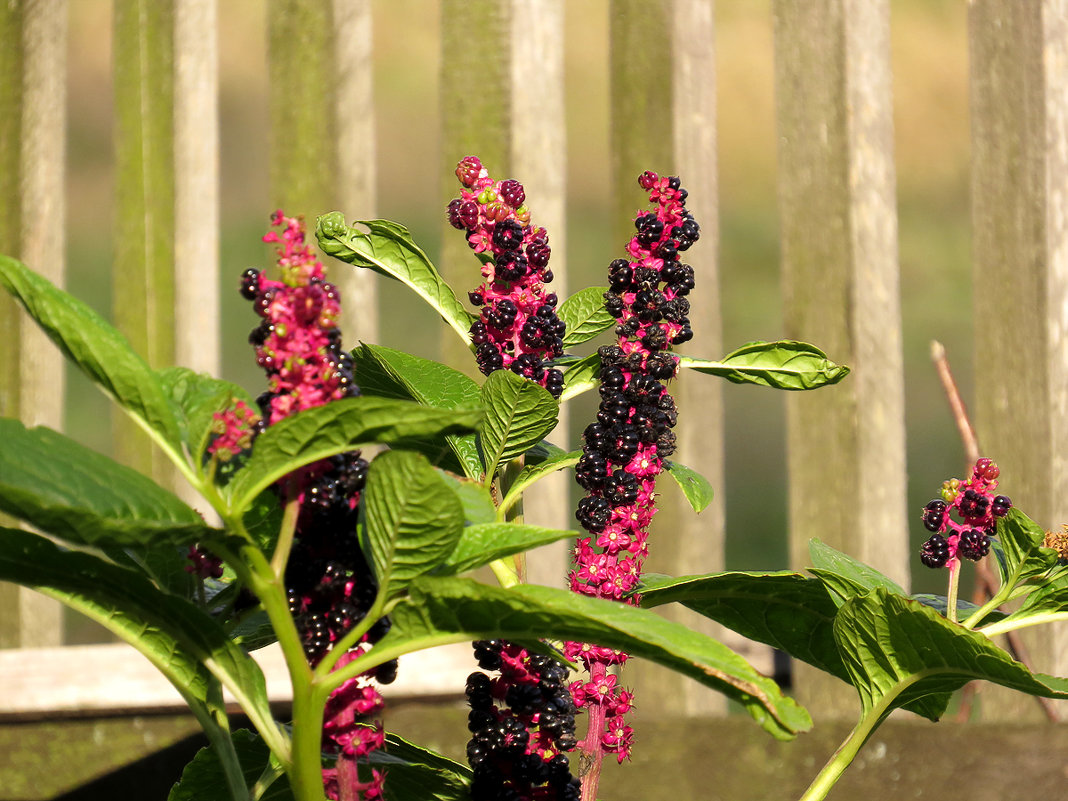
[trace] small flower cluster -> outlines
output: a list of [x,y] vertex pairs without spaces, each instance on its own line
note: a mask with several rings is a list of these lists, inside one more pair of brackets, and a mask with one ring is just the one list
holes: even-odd
[[[639,600],[633,595],[647,551],[647,529],[655,512],[655,480],[675,446],[676,405],[662,383],[675,376],[678,361],[667,350],[692,338],[686,296],[694,285],[694,270],[678,259],[699,237],[699,226],[685,207],[686,194],[677,178],[646,172],[638,179],[657,209],[636,215],[636,234],[627,246],[628,259],[617,259],[610,264],[610,289],[604,294],[607,311],[618,320],[616,345],[601,348],[600,390],[601,400],[596,422],[585,428],[583,454],[576,467],[576,479],[587,495],[578,504],[577,519],[592,536],[578,539],[569,580],[573,592],[635,604]],[[589,681],[572,683],[575,704],[590,710],[590,728],[583,749],[616,754],[620,763],[630,755],[632,731],[622,718],[631,706],[631,695],[620,688],[608,669],[626,662],[626,654],[588,644],[567,643],[564,653],[570,659],[580,659],[590,672]]]
[[473,643],[480,668],[499,671],[499,676],[493,679],[481,672],[472,673],[467,680],[466,693],[470,707],[469,728],[473,735],[467,747],[467,757],[474,773],[471,788],[471,801],[497,801],[504,798],[526,801],[578,801],[582,784],[570,774],[569,759],[563,752],[575,747],[574,707],[566,682],[567,668],[546,655],[533,654],[515,644],[493,640]]
[[545,367],[545,362],[563,354],[564,325],[556,315],[557,295],[545,293],[545,285],[554,279],[548,265],[551,253],[545,229],[531,225],[522,185],[513,179],[494,183],[477,157],[465,157],[457,166],[456,173],[463,187],[460,197],[451,201],[448,207],[449,222],[455,227],[466,231],[468,243],[483,260],[483,284],[469,294],[472,304],[481,309],[479,319],[472,324],[470,332],[480,370],[487,375],[499,369],[508,369],[543,386],[556,398],[563,390],[563,375],[559,370]]
[[[977,562],[989,553],[992,536],[996,536],[996,520],[1007,515],[1012,505],[1011,500],[1003,495],[995,495],[1000,471],[996,463],[987,458],[980,458],[975,465],[970,478],[963,482],[955,478],[944,482],[940,498],[932,500],[925,506],[922,518],[925,527],[934,534],[921,547],[921,561],[929,568],[940,568],[961,557]],[[962,522],[958,522],[949,516],[951,511],[956,511]]]
[[351,357],[341,349],[341,335],[337,325],[340,308],[339,294],[335,286],[325,280],[323,267],[305,243],[304,225],[300,219],[286,217],[279,211],[272,215],[272,224],[283,228],[281,234],[272,231],[263,237],[264,241],[282,243],[277,250],[282,281],[271,280],[255,269],[248,269],[242,277],[241,293],[264,320],[249,336],[249,341],[256,349],[257,364],[267,372],[269,390],[256,399],[267,423],[271,425],[299,411],[320,406],[330,401],[360,394],[353,378]]
[[[282,281],[270,280],[257,270],[247,270],[242,278],[241,292],[263,319],[248,339],[256,348],[257,362],[268,374],[269,389],[257,399],[266,425],[273,425],[295,413],[360,393],[353,379],[351,357],[342,350],[337,320],[341,309],[337,289],[325,280],[323,266],[304,243],[305,235],[301,219],[272,214],[272,224],[283,230],[264,235],[264,242],[276,242]],[[290,608],[308,660],[313,666],[367,615],[378,592],[374,576],[356,537],[359,503],[369,466],[356,450],[318,461],[288,476],[276,486],[283,503],[299,503],[293,543],[284,576]],[[339,781],[354,786],[365,799],[381,798],[383,776],[376,772],[370,782],[359,784],[354,762],[382,745],[381,727],[359,726],[357,719],[379,713],[383,700],[366,675],[345,682],[328,700],[323,735],[323,752],[338,755],[336,766],[324,771],[324,786],[330,798],[339,798]],[[338,661],[339,666],[355,659],[388,631],[390,622],[385,617],[372,625],[355,647]],[[383,684],[395,680],[396,660],[378,667],[373,677]]]
[[258,432],[261,418],[241,400],[234,399],[231,407],[213,414],[212,437],[206,453],[223,463],[229,462],[239,454],[251,447],[253,436]]

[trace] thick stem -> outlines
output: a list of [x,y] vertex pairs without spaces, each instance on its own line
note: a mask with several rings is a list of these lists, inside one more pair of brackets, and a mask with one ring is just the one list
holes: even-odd
[[357,788],[359,781],[355,757],[349,757],[343,753],[338,756],[336,767],[340,801],[360,801],[360,794]]
[[288,773],[295,801],[325,801],[321,763],[321,742],[326,694],[316,682],[294,677],[293,696],[292,765]]
[[[604,756],[604,749],[602,741],[606,717],[604,707],[599,703],[591,702],[587,708],[587,728],[586,735],[581,745],[580,776],[582,784],[581,801],[596,801],[599,782]],[[603,681],[607,674],[607,667],[601,663],[593,663],[590,668],[591,683]]]
[[880,722],[880,716],[875,712],[868,712],[859,722],[831,757],[806,791],[798,801],[820,801],[824,799],[856,756],[860,749]]

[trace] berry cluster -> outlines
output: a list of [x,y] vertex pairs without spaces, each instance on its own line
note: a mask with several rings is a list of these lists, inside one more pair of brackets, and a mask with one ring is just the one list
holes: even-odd
[[[986,457],[976,461],[970,478],[964,482],[954,478],[943,483],[941,498],[931,500],[924,508],[922,518],[925,527],[934,534],[921,547],[921,562],[931,568],[939,568],[960,557],[977,562],[989,553],[992,536],[996,536],[996,521],[1008,513],[1012,505],[1010,499],[1003,495],[995,495],[1000,471],[996,463]],[[962,522],[958,522],[949,515],[954,510]]]
[[[556,398],[563,390],[563,373],[544,366],[545,360],[562,355],[565,326],[556,314],[557,295],[544,293],[544,285],[553,279],[548,266],[550,251],[546,230],[531,226],[522,185],[513,179],[494,184],[476,156],[461,159],[455,171],[464,189],[447,207],[451,225],[467,231],[469,244],[482,259],[483,284],[469,294],[469,300],[483,311],[470,329],[480,371],[486,375],[505,368],[546,388]],[[494,680],[484,673],[473,673],[467,682],[470,707],[468,757],[475,776],[472,791],[473,801],[578,799],[579,784],[571,775],[567,756],[561,752],[574,748],[574,706],[564,682],[568,671],[551,660],[505,640],[477,641],[473,643],[479,667],[500,673]]]
[[214,413],[210,444],[207,449],[207,456],[216,458],[220,462],[225,463],[229,462],[242,452],[250,448],[253,436],[259,431],[261,417],[250,409],[242,400],[233,399],[231,406],[223,411]]
[[[280,211],[272,215],[272,225],[283,228],[281,234],[269,231],[263,241],[281,243],[277,251],[282,281],[270,280],[257,270],[247,270],[242,278],[241,292],[263,319],[248,339],[256,348],[257,362],[267,373],[270,388],[257,399],[264,418],[260,425],[272,425],[297,412],[360,394],[353,378],[351,357],[342,350],[337,320],[341,302],[336,288],[325,280],[323,266],[304,243],[304,228],[301,219],[285,217]],[[290,608],[308,660],[313,666],[368,614],[377,593],[376,581],[356,538],[358,508],[369,465],[355,450],[310,464],[280,481],[276,488],[284,503],[299,503],[293,542],[284,577]],[[324,752],[338,755],[336,766],[324,771],[324,786],[330,798],[339,798],[339,782],[355,786],[365,799],[381,798],[382,776],[376,773],[369,783],[358,783],[354,762],[382,745],[381,727],[361,726],[357,719],[380,712],[383,700],[366,675],[346,681],[329,698],[324,725]],[[383,618],[372,625],[353,649],[338,660],[338,666],[355,659],[388,631],[389,621]],[[378,667],[373,677],[384,684],[396,677],[396,661]]]
[[[679,253],[688,249],[699,237],[699,227],[685,207],[686,192],[677,178],[646,172],[638,180],[656,206],[654,211],[639,213],[635,221],[637,232],[627,247],[629,258],[612,261],[605,301],[609,313],[618,320],[616,345],[601,347],[600,404],[596,422],[585,428],[583,454],[576,467],[576,479],[587,495],[578,504],[576,518],[592,536],[578,539],[574,567],[569,576],[571,589],[577,593],[635,604],[639,601],[633,594],[647,553],[647,528],[655,512],[655,480],[675,446],[676,405],[662,382],[675,377],[677,362],[667,349],[692,338],[686,296],[695,284],[693,268],[679,261]],[[615,753],[620,762],[629,756],[632,732],[622,719],[631,706],[631,695],[618,687],[608,668],[625,663],[626,654],[588,644],[567,643],[564,654],[571,659],[581,659],[590,673],[589,681],[572,683],[575,705],[589,708],[590,730],[582,746],[589,752]]]
[[334,285],[326,281],[322,266],[305,243],[304,225],[300,219],[284,217],[280,211],[272,215],[272,225],[283,227],[281,235],[272,231],[263,237],[265,242],[279,242],[278,261],[282,274],[282,281],[270,280],[257,270],[249,269],[242,275],[241,294],[253,303],[255,311],[264,319],[250,334],[249,341],[256,349],[257,364],[267,372],[269,390],[256,399],[268,426],[299,411],[320,406],[332,400],[359,395],[353,378],[351,357],[341,349],[341,335],[337,325],[340,308],[339,293]]
[[575,747],[574,707],[566,682],[567,668],[549,657],[531,653],[515,644],[494,640],[474,642],[474,648],[479,667],[500,672],[494,680],[482,672],[472,673],[467,680],[466,693],[470,707],[469,728],[473,736],[467,747],[467,755],[474,774],[471,789],[471,801],[497,801],[502,798],[517,801],[578,801],[581,785],[571,774],[568,757],[563,752]]
[[522,185],[514,180],[493,182],[477,157],[466,157],[457,165],[456,174],[464,188],[448,207],[449,222],[455,227],[466,231],[468,243],[483,260],[483,283],[468,295],[472,304],[481,309],[479,319],[472,324],[470,332],[479,368],[486,375],[500,369],[508,369],[543,386],[557,399],[563,390],[563,375],[558,369],[545,367],[545,362],[563,354],[564,325],[556,313],[557,295],[545,293],[545,285],[554,279],[548,264],[551,253],[545,229],[531,225]]

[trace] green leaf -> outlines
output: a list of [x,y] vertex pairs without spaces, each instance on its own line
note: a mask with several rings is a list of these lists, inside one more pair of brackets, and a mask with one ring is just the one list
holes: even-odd
[[202,704],[225,721],[221,693],[217,693],[218,681],[229,690],[258,727],[276,730],[269,707],[263,675],[256,663],[207,615],[186,600],[158,590],[141,573],[105,561],[87,552],[65,551],[42,537],[19,530],[0,528],[0,579],[26,586],[59,600],[97,622],[144,654],[186,698]]
[[544,388],[507,370],[498,370],[489,376],[481,389],[481,398],[486,414],[478,433],[487,476],[494,475],[499,465],[519,455],[537,443],[556,426],[560,405]]
[[663,464],[666,471],[676,482],[681,489],[694,511],[700,513],[713,501],[714,491],[707,479],[695,470],[675,462],[664,460]]
[[[421,404],[446,409],[469,408],[479,405],[479,385],[464,374],[440,363],[388,348],[364,343],[353,351],[355,378],[364,395],[416,401]],[[473,478],[481,477],[482,466],[474,435],[450,435],[445,436],[445,441],[458,459],[455,464],[445,463],[440,465]],[[414,448],[438,464],[441,449],[440,440],[433,440]]]
[[245,510],[255,497],[276,481],[300,467],[348,450],[361,443],[380,443],[403,447],[409,440],[474,428],[483,416],[481,410],[467,409],[445,410],[432,408],[408,402],[366,397],[344,399],[300,412],[269,427],[256,439],[250,459],[229,485],[234,510]]
[[814,567],[809,571],[822,581],[832,592],[832,598],[838,598],[842,602],[855,595],[877,588],[882,588],[892,593],[905,597],[909,594],[899,585],[877,570],[830,546],[813,537],[809,543],[809,553]]
[[[933,609],[943,616],[948,616],[948,600],[946,596],[922,593],[917,593],[909,596],[912,600],[917,601]],[[958,598],[957,603],[957,614],[959,620],[965,620],[972,614],[981,608],[978,604]],[[1004,619],[1006,614],[997,610],[992,610],[985,615],[980,624],[996,622]]]
[[410,581],[440,565],[454,549],[461,535],[464,517],[462,504],[445,480],[418,454],[402,451],[388,451],[379,455],[372,463],[363,500],[367,538],[373,566],[382,591],[389,599],[402,593]]
[[559,364],[562,368],[564,373],[564,387],[560,400],[564,401],[590,390],[598,386],[601,364],[599,352],[595,352],[583,358]]
[[721,376],[732,382],[742,384],[747,383],[787,390],[809,390],[836,383],[850,373],[850,368],[831,362],[822,351],[806,343],[791,341],[749,343],[730,353],[718,362],[682,356],[678,366],[692,369],[702,373]]
[[1045,580],[1046,575],[1057,563],[1058,555],[1055,550],[1044,547],[1045,531],[1014,506],[1008,514],[997,522],[997,538],[993,541],[1003,588],[1010,588],[1010,598],[1019,594],[1011,590]]
[[435,574],[440,575],[451,575],[469,571],[503,558],[564,539],[577,537],[575,531],[550,529],[531,525],[516,523],[492,522],[465,527],[455,548]]
[[384,220],[360,220],[353,224],[368,229],[347,226],[341,212],[332,212],[318,218],[316,231],[319,247],[326,253],[342,261],[371,270],[406,284],[435,309],[466,343],[470,345],[469,328],[477,318],[464,308],[424,252],[414,243],[408,230],[400,224]]
[[386,751],[380,749],[371,753],[367,760],[372,767],[386,770],[388,777],[385,783],[385,801],[469,801],[472,773],[470,768],[431,751],[415,745],[393,733],[386,733]]
[[507,590],[460,578],[423,577],[410,584],[410,595],[392,610],[393,629],[376,647],[383,654],[405,652],[438,644],[479,639],[506,639],[530,645],[544,638],[597,643],[652,660],[695,679],[739,702],[764,728],[777,737],[789,738],[812,725],[804,709],[781,693],[777,685],[720,642],[642,609],[610,601],[584,597],[566,590],[534,585],[519,585]]
[[948,621],[934,610],[877,587],[866,595],[853,597],[841,607],[834,625],[834,632],[853,683],[859,693],[864,711],[886,717],[894,708],[907,706],[931,719],[937,719],[951,693],[973,680],[985,680],[1032,695],[1053,698],[1068,698],[1068,682],[1032,674],[985,636]]
[[199,465],[209,442],[215,413],[231,408],[236,400],[244,401],[253,411],[257,411],[254,401],[245,389],[235,384],[214,378],[204,373],[199,373],[184,367],[172,367],[154,372],[175,409],[181,435],[195,465]]
[[747,638],[772,646],[845,681],[849,679],[833,636],[833,622],[838,609],[821,581],[794,572],[731,572],[679,577],[673,577],[647,573],[642,576],[640,590],[642,607],[653,607],[672,602],[676,602],[737,632]]
[[527,466],[539,464],[544,461],[565,455],[567,452],[563,449],[546,440],[543,440],[527,450],[524,455],[524,460]]
[[0,418],[0,509],[49,533],[72,542],[104,546],[109,545],[187,544],[211,539],[217,532],[206,525],[201,517],[174,495],[144,476],[52,430],[42,427],[27,429],[18,420]]
[[497,508],[490,493],[482,483],[473,480],[461,478],[449,473],[438,470],[439,474],[449,485],[460,500],[462,505],[465,524],[472,525],[483,523],[491,523],[497,521]]
[[[185,767],[178,782],[169,793],[167,801],[229,801],[230,797],[227,793],[222,766],[214,748],[202,748]],[[233,732],[232,740],[247,787],[253,787],[266,771],[271,775],[271,753],[265,742],[253,732],[244,729]],[[259,798],[259,801],[293,801],[293,795],[284,772],[274,779]]]
[[608,287],[591,286],[577,292],[562,302],[558,311],[558,317],[565,323],[566,331],[563,340],[564,347],[571,347],[585,342],[614,326],[617,321],[606,311],[603,297]]
[[563,452],[532,465],[528,465],[521,470],[509,488],[500,505],[502,513],[513,506],[516,502],[520,500],[524,491],[539,480],[553,473],[576,465],[582,455],[582,451],[574,451],[569,453]]
[[60,350],[109,396],[119,404],[145,429],[156,434],[161,445],[169,446],[171,458],[178,459],[179,427],[170,403],[157,377],[122,334],[84,303],[61,290],[19,262],[6,256],[0,256],[0,282],[19,302]]
[[[1020,607],[1007,616],[1002,615],[1000,619],[1004,622],[999,628],[1010,626],[1014,628],[1024,625],[1032,625],[1054,619],[1060,619],[1068,614],[1068,568],[1061,567],[1050,576],[1049,580],[1035,587],[1026,597]],[[980,625],[999,622],[999,618],[989,615]]]

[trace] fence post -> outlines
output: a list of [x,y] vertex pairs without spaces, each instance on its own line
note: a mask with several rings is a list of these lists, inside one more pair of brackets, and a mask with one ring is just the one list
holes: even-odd
[[[549,232],[552,251],[551,268],[555,278],[551,288],[562,300],[568,293],[566,258],[566,139],[564,97],[564,10],[562,0],[511,0],[511,176],[522,182],[531,206],[534,221]],[[549,528],[571,529],[574,520],[570,497],[573,478],[571,471],[562,471],[539,482],[525,494],[525,517],[527,522]],[[552,586],[565,587],[571,543],[562,541],[532,552],[527,558],[528,582]],[[568,449],[569,415],[566,404],[561,406],[558,426],[550,439]]]
[[[817,343],[833,360],[849,364],[854,372],[841,386],[787,397],[789,504],[791,562],[796,568],[808,564],[807,543],[813,536],[874,566],[908,587],[902,351],[889,54],[889,6],[886,0],[864,3],[845,0],[774,0],[774,10],[780,208],[786,336]],[[857,701],[839,681],[794,662],[799,700],[825,717],[851,714]]]
[[[441,272],[461,299],[481,281],[478,267],[463,236],[448,224],[445,214],[446,203],[458,194],[459,185],[452,171],[459,160],[468,155],[477,155],[496,180],[511,176],[510,96],[511,69],[510,30],[510,0],[444,0],[441,4],[441,67],[440,84],[442,136],[441,183],[438,193],[442,217]],[[473,357],[465,345],[449,333],[443,342],[442,355],[447,364],[471,374],[477,374]]]
[[[374,218],[374,116],[371,101],[371,14],[369,0],[269,0],[268,9],[270,100],[270,188],[272,208],[282,208],[288,215],[305,214],[310,232],[318,215],[338,208],[350,219]],[[364,271],[336,264],[328,265],[332,280],[340,288],[343,312],[342,329],[347,347],[354,347],[358,339],[376,340],[378,330],[377,299],[372,276]]]
[[[969,5],[969,34],[971,58],[972,191],[975,327],[975,419],[981,450],[1000,464],[1005,494],[1041,525],[1055,529],[1068,520],[1068,188],[1068,4],[1060,0],[1018,4],[1007,0],[978,0]],[[1024,640],[1036,669],[1061,676],[1068,670],[1068,626],[1058,624]],[[1039,708],[993,686],[983,688],[983,717],[1018,720],[1041,715]],[[1055,703],[1063,715],[1064,703]]]
[[[116,215],[113,279],[113,320],[150,365],[157,368],[175,363],[175,298],[174,37],[174,0],[115,0],[113,38],[115,103]],[[160,480],[171,480],[174,474],[163,455],[127,416],[113,411],[114,458]]]
[[[697,288],[689,295],[695,337],[682,350],[701,357],[718,358],[722,344],[722,325],[719,307],[716,147],[714,17],[712,0],[683,0],[673,3],[618,0],[611,5],[611,104],[614,252],[605,255],[604,266],[619,255],[633,233],[632,219],[644,200],[636,178],[647,168],[663,174],[678,174],[689,193],[687,205],[702,226],[701,240],[684,258],[695,267]],[[666,475],[658,481],[660,511],[654,522],[647,570],[679,575],[720,570],[724,565],[723,462],[723,410],[721,389],[717,380],[685,372],[670,388],[679,406],[678,451],[673,458],[701,472],[712,483],[716,496],[711,507],[697,517]],[[722,714],[724,699],[689,681],[641,661],[628,664],[642,706],[675,714]],[[675,606],[659,611],[667,617],[714,636],[722,636],[722,630],[704,618]]]
[[[0,10],[0,45],[7,68],[0,111],[5,118],[0,139],[3,173],[4,217],[1,250],[18,257],[61,287],[65,281],[65,179],[67,6],[65,0],[34,0]],[[21,310],[5,297],[0,308],[3,321],[4,374],[0,376],[0,414],[19,417],[27,425],[45,425],[61,431],[63,424],[63,360],[58,351]],[[28,647],[58,645],[62,639],[62,607],[56,602],[26,588],[3,584],[0,589],[3,617],[0,621],[0,647]]]

